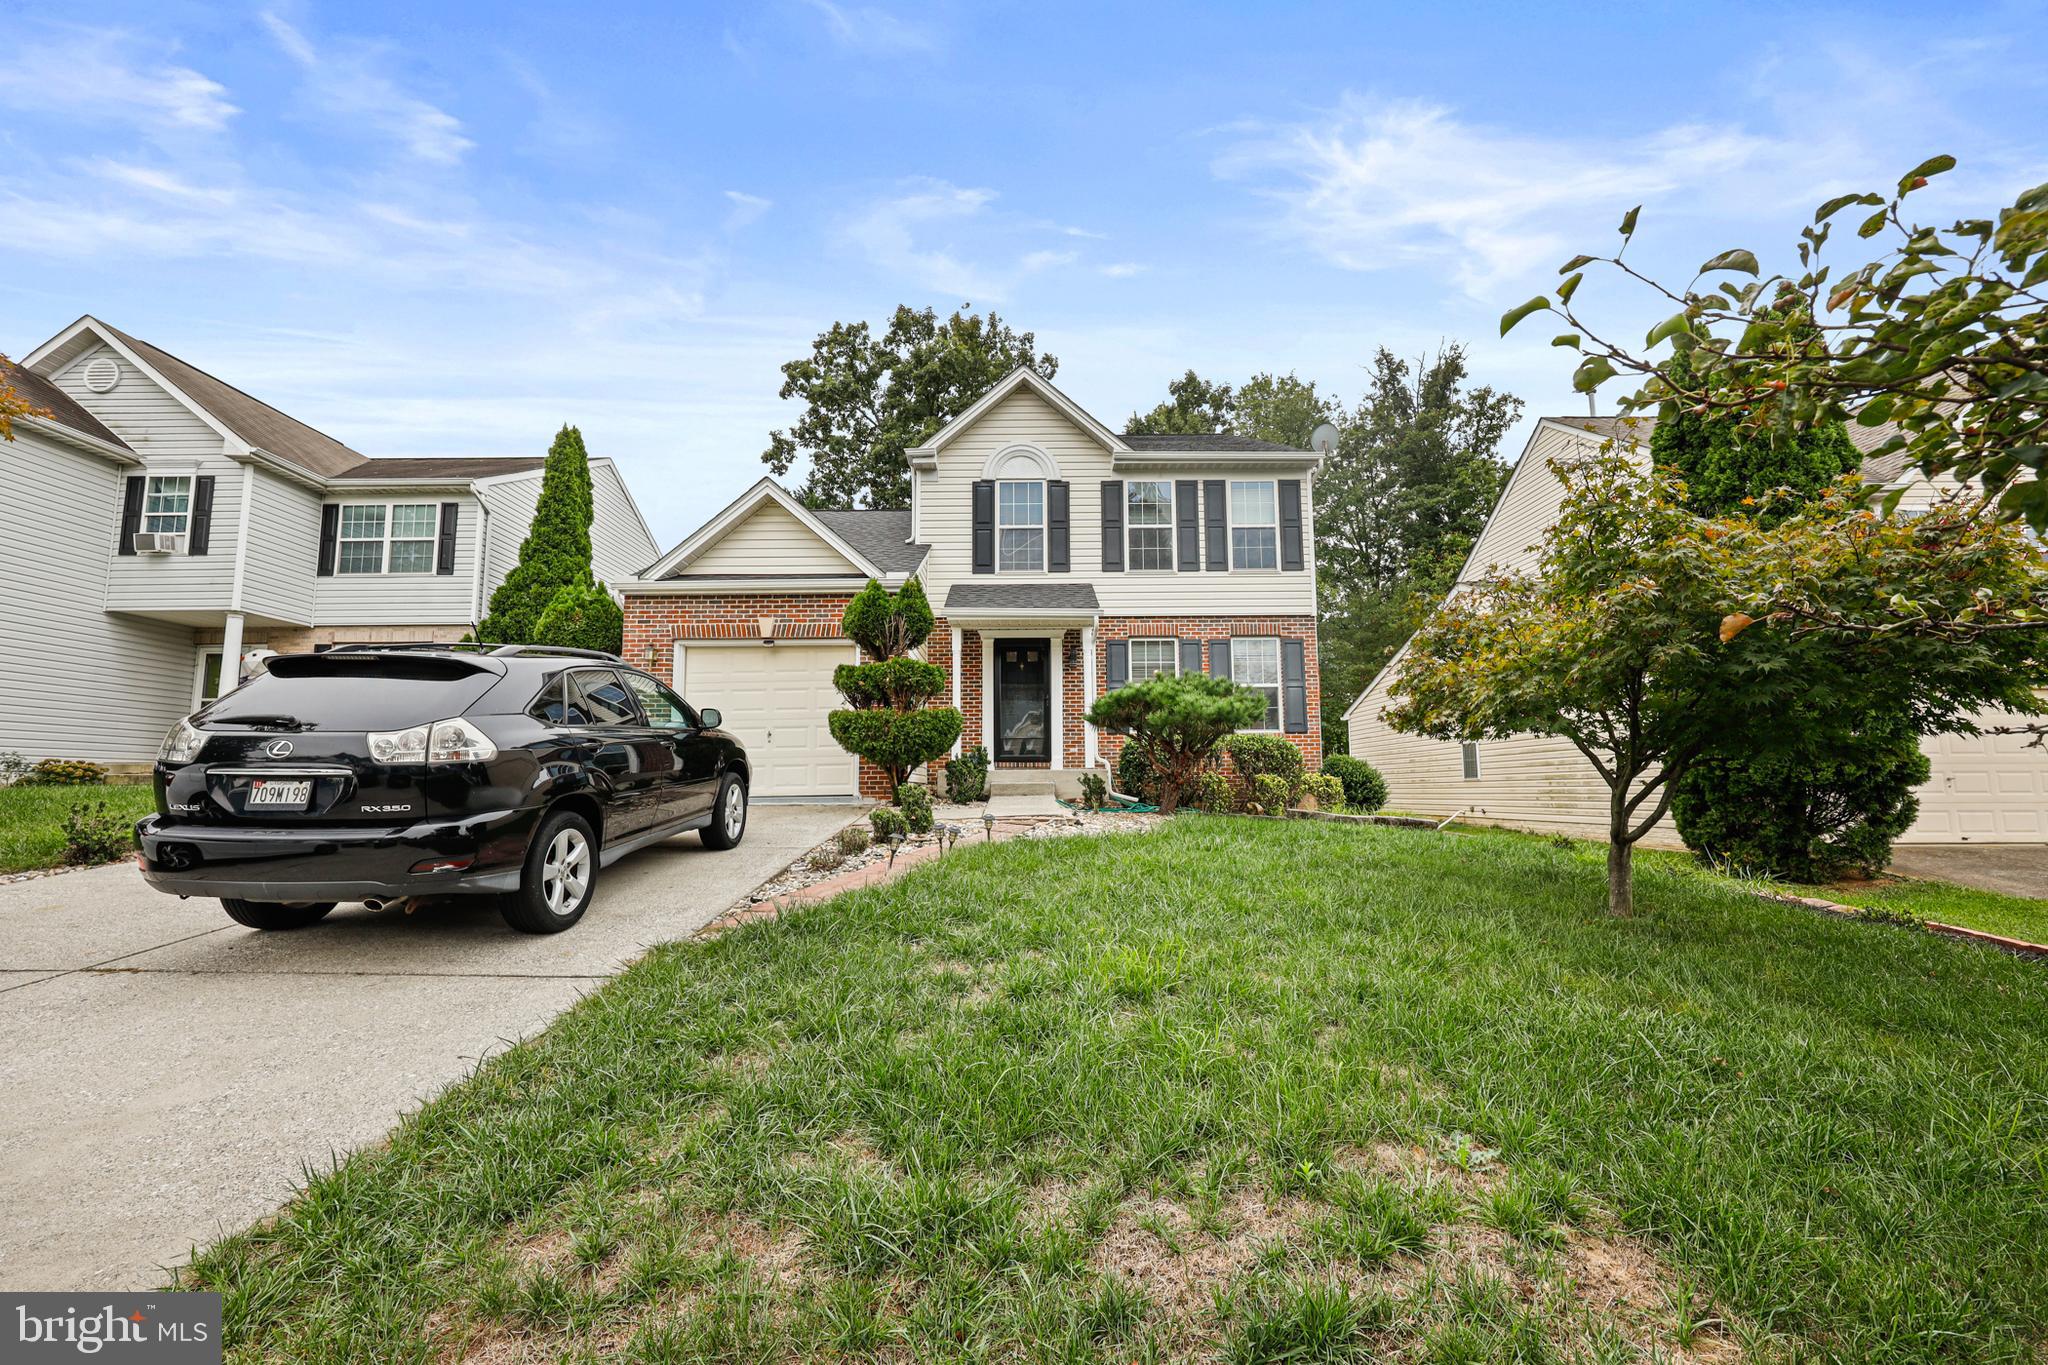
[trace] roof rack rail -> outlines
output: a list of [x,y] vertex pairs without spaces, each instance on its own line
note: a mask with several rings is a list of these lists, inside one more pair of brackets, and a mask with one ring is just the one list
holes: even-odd
[[319,652],[393,652],[416,651],[480,651],[489,652],[494,646],[480,645],[475,642],[446,642],[397,641],[391,642],[351,641],[331,645],[328,650]]
[[546,645],[500,644],[470,641],[441,643],[412,641],[383,643],[356,641],[334,644],[328,652],[474,651],[493,656],[513,656],[536,655],[590,658],[623,665],[625,661],[617,654],[596,650]]
[[495,656],[545,655],[596,659],[624,665],[624,659],[614,653],[589,649],[543,645],[526,645],[510,644],[496,646],[489,649],[489,653]]

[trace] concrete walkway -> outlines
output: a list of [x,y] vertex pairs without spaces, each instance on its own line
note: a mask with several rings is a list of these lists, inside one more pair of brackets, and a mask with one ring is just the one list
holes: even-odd
[[147,888],[129,864],[0,886],[0,1289],[153,1289],[194,1244],[256,1221],[288,1197],[304,1163],[317,1167],[386,1133],[399,1115],[471,1072],[482,1058],[531,1033],[657,943],[686,937],[863,810],[857,807],[756,805],[741,848],[718,854],[688,834],[632,855],[602,874],[597,901],[573,930],[546,938],[513,933],[490,907],[453,905],[406,916],[343,906],[313,929],[270,935],[233,925],[213,900],[182,901]]
[[1895,845],[1889,870],[1900,875],[1942,881],[2023,898],[2048,900],[2048,844],[1957,844],[1949,845]]

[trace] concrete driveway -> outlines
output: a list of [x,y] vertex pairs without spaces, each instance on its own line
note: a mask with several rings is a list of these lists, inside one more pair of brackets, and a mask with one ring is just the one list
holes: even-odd
[[1905,876],[1942,881],[2023,898],[2048,899],[2048,844],[1984,844],[1896,845],[1888,870]]
[[183,901],[148,889],[130,864],[0,886],[0,1290],[153,1289],[194,1244],[250,1224],[284,1201],[302,1171],[383,1136],[399,1115],[472,1071],[482,1058],[533,1032],[654,944],[687,936],[860,812],[853,806],[756,806],[740,849],[712,853],[691,833],[639,852],[604,872],[597,902],[573,930],[544,938],[513,933],[489,907],[427,909],[411,917],[346,905],[309,930],[267,935],[231,923],[214,900]]

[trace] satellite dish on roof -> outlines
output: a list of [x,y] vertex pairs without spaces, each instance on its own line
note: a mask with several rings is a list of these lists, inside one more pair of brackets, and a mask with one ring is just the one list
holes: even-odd
[[1326,422],[1316,426],[1309,439],[1309,448],[1322,456],[1333,456],[1336,452],[1339,441],[1339,432],[1334,424]]

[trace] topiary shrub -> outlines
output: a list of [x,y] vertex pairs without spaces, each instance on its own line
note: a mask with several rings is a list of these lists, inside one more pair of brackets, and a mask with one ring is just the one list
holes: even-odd
[[884,842],[893,834],[901,837],[909,835],[908,826],[903,813],[894,807],[884,806],[871,811],[868,816],[874,842]]
[[1090,707],[1085,718],[1100,729],[1128,737],[1126,748],[1138,747],[1155,774],[1158,808],[1169,815],[1223,740],[1242,726],[1258,723],[1265,715],[1263,694],[1225,679],[1202,674],[1160,674],[1105,694]]
[[1930,767],[1908,722],[1901,718],[1870,724],[1858,738],[1779,753],[1713,754],[1697,759],[1676,781],[1671,812],[1681,838],[1702,859],[1803,882],[1826,882],[1853,868],[1874,875],[1888,864],[1892,840],[1911,826],[1918,812],[1913,790],[1928,779]]
[[1323,773],[1337,778],[1342,786],[1344,801],[1349,808],[1366,813],[1377,811],[1386,804],[1387,789],[1384,777],[1371,764],[1352,756],[1339,754],[1326,758],[1322,768]]
[[100,764],[79,760],[47,759],[36,762],[19,781],[21,785],[52,786],[75,786],[104,784],[107,779],[107,769]]
[[872,579],[851,601],[842,616],[842,630],[862,649],[872,662],[838,667],[834,683],[853,710],[834,710],[828,717],[828,730],[843,749],[876,764],[888,773],[891,791],[900,791],[913,770],[945,755],[959,738],[962,721],[957,709],[926,705],[947,687],[947,673],[939,666],[904,657],[929,637],[935,621],[921,585],[914,578],[894,595]]
[[1344,790],[1341,780],[1334,775],[1326,772],[1307,775],[1303,780],[1297,799],[1298,804],[1307,805],[1312,799],[1315,809],[1327,812],[1342,812],[1346,805]]
[[594,583],[587,577],[580,577],[577,581],[561,588],[540,615],[534,631],[534,643],[559,647],[595,650],[616,655],[622,650],[623,628],[623,610],[601,582]]
[[947,763],[944,770],[949,799],[956,804],[978,802],[986,798],[989,767],[989,758],[986,748],[980,745],[964,747],[961,754]]
[[131,822],[126,817],[109,813],[106,803],[76,804],[63,821],[62,828],[65,839],[64,861],[76,865],[92,865],[113,861],[127,855],[134,847]]
[[1261,773],[1251,779],[1252,802],[1259,812],[1271,816],[1284,815],[1290,804],[1292,788],[1286,779],[1274,773]]
[[1223,746],[1232,763],[1248,784],[1254,784],[1258,776],[1268,774],[1279,777],[1289,785],[1290,790],[1298,786],[1304,773],[1304,762],[1299,748],[1280,736],[1258,733],[1232,735]]
[[1156,774],[1143,749],[1134,742],[1123,745],[1116,767],[1116,790],[1126,795],[1150,802],[1156,801],[1157,789]]
[[1221,771],[1209,769],[1198,774],[1187,795],[1187,803],[1204,811],[1217,814],[1226,814],[1231,811],[1234,801],[1234,795],[1230,782]]
[[933,827],[933,808],[930,789],[922,784],[906,783],[899,786],[896,791],[896,804],[901,811],[908,830],[917,834],[929,833]]

